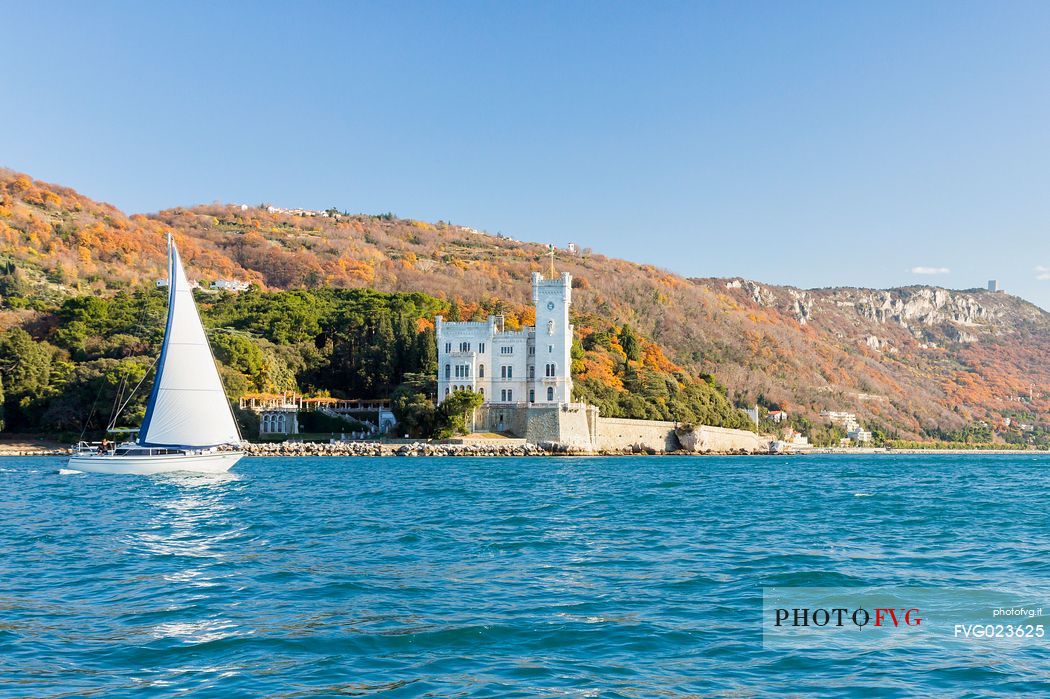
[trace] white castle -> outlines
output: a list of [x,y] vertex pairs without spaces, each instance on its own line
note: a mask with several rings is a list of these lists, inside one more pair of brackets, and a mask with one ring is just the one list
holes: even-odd
[[469,389],[482,394],[486,405],[520,406],[565,404],[572,402],[571,351],[573,328],[569,321],[572,276],[567,272],[556,278],[546,279],[539,273],[533,273],[532,278],[536,325],[516,331],[505,330],[502,316],[491,316],[484,322],[447,322],[439,315],[435,320],[438,355],[438,402],[457,389]]
[[472,432],[496,432],[534,444],[577,453],[604,451],[622,453],[725,450],[769,451],[769,437],[746,431],[701,426],[684,431],[680,440],[678,422],[602,417],[597,406],[574,401],[570,359],[574,327],[568,322],[572,295],[572,276],[565,272],[559,277],[552,272],[550,278],[532,273],[536,326],[514,331],[506,330],[501,316],[489,316],[485,322],[445,322],[441,315],[435,318],[438,364],[438,402],[460,389],[469,389],[484,395],[481,407],[470,416],[468,428]]

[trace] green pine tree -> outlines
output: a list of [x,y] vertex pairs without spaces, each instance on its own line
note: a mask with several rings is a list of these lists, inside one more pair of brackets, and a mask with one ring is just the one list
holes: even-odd
[[621,329],[618,337],[620,344],[629,360],[638,362],[641,358],[641,345],[637,337],[629,325],[625,324]]

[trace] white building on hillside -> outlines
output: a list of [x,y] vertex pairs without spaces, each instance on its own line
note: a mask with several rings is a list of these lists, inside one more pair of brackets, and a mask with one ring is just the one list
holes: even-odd
[[486,404],[516,405],[569,403],[572,399],[571,356],[573,329],[569,322],[572,276],[566,272],[557,278],[547,279],[535,272],[532,276],[536,326],[516,331],[504,330],[503,317],[491,316],[483,322],[447,322],[440,316],[435,317],[438,361],[438,402],[457,389],[470,389],[483,394]]
[[223,290],[235,292],[246,291],[250,286],[250,282],[234,279],[219,279],[212,282],[210,286],[211,290]]
[[820,415],[827,418],[832,424],[843,427],[848,432],[859,428],[860,425],[858,420],[856,414],[850,412],[822,410]]
[[865,443],[871,441],[873,435],[871,432],[858,426],[847,433],[848,440],[849,439],[859,443]]

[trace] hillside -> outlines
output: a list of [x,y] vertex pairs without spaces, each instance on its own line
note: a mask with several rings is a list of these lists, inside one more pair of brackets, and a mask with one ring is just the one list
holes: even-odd
[[[854,410],[868,426],[905,438],[956,438],[985,424],[1017,439],[1021,424],[1046,425],[1050,417],[1050,314],[1016,297],[977,290],[953,291],[935,288],[805,290],[764,285],[741,279],[687,279],[653,267],[585,252],[558,251],[557,267],[574,275],[574,308],[581,341],[629,325],[667,355],[660,359],[694,374],[715,375],[737,403],[779,407],[817,420],[820,410]],[[0,260],[10,263],[0,293],[9,296],[12,284],[28,297],[92,292],[99,293],[150,282],[163,270],[164,235],[171,230],[179,239],[192,275],[202,280],[236,277],[272,289],[324,286],[367,287],[386,292],[425,292],[451,304],[462,318],[500,310],[512,325],[529,322],[529,272],[546,268],[545,245],[524,243],[449,224],[405,220],[392,216],[345,215],[333,210],[326,217],[295,215],[260,207],[210,205],[130,216],[71,191],[7,171],[0,173]],[[580,379],[615,385],[614,362],[594,358],[578,367]],[[6,325],[31,323],[32,308],[9,308],[4,317]]]

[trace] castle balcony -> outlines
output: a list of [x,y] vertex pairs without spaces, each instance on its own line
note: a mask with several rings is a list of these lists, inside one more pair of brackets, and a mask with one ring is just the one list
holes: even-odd
[[385,411],[391,411],[391,399],[341,399],[326,397],[318,397],[316,398],[304,398],[301,402],[301,409],[306,412],[315,411],[340,414]]
[[249,393],[242,396],[239,400],[239,407],[243,410],[250,410],[254,412],[260,412],[266,410],[294,411],[299,409],[302,399],[298,394],[292,393],[271,394],[267,393]]

